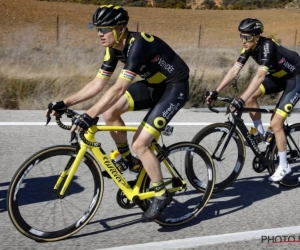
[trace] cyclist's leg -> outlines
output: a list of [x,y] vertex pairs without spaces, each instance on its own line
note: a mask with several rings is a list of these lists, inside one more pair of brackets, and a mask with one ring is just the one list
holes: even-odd
[[[265,77],[264,81],[263,82],[260,86],[258,90],[247,100],[246,105],[248,107],[255,108],[259,108],[259,105],[257,99],[266,95],[267,95],[280,92],[280,91],[284,90],[285,84],[282,86],[276,83],[272,77]],[[257,112],[249,112],[249,114],[252,120],[255,127],[261,135],[264,135],[264,129],[262,123],[261,117],[261,113]]]
[[151,109],[149,111],[145,117],[136,134],[134,135],[132,148],[138,156],[142,162],[151,180],[154,181],[161,179],[161,176],[158,171],[153,168],[160,167],[157,165],[158,161],[153,161],[154,166],[152,166],[148,159],[148,155],[151,150],[149,149],[149,145],[155,137],[157,140],[160,135],[160,131],[165,128],[165,127],[179,110],[182,108],[188,99],[189,91],[189,87],[187,81],[186,83],[172,84],[168,84],[163,93],[161,88],[155,88],[153,91],[152,97],[156,105]]
[[291,170],[287,162],[287,154],[286,150],[287,144],[286,136],[284,132],[283,127],[284,122],[287,117],[292,111],[294,107],[300,98],[300,74],[286,81],[286,87],[276,107],[275,113],[271,119],[271,126],[275,136],[276,140],[276,144],[278,149],[279,161],[279,165],[275,172],[268,180],[275,181],[281,181],[285,175],[292,171]]
[[171,201],[171,196],[166,191],[160,167],[160,163],[154,153],[150,150],[149,146],[153,139],[159,137],[161,131],[170,121],[173,117],[184,105],[188,99],[189,93],[189,86],[187,80],[186,82],[175,84],[168,84],[162,94],[162,89],[160,88],[154,89],[152,95],[155,105],[147,114],[134,137],[132,147],[136,154],[137,154],[149,176],[155,188],[155,196],[147,211],[143,214],[142,219],[147,220],[153,220]]
[[[140,110],[150,108],[153,103],[147,85],[145,81],[141,81],[132,83],[124,95],[119,100],[116,104],[103,114],[104,119],[107,125],[118,126],[125,126],[123,119],[121,117],[122,114],[128,111]],[[129,161],[131,166],[131,162],[133,159],[129,147],[127,140],[127,131],[112,131],[111,135],[115,142],[120,153]]]
[[[263,96],[264,94],[264,88],[262,84],[261,84],[259,88],[255,92],[245,103],[247,107],[254,108],[259,108],[259,105],[257,99]],[[262,136],[264,134],[264,130],[262,125],[261,114],[262,113],[256,112],[249,112],[250,117],[252,120],[255,127]]]
[[[112,126],[125,126],[125,124],[122,118],[121,117],[122,114],[128,111],[129,106],[127,100],[125,96],[122,96],[111,108],[104,113],[102,115],[106,124]],[[127,140],[127,135],[126,131],[113,131],[111,132],[110,132],[112,137],[116,143],[120,143],[123,142]]]

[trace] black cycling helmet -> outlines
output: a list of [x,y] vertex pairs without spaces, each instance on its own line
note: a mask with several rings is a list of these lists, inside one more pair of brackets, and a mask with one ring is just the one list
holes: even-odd
[[240,32],[252,34],[259,34],[263,33],[263,26],[262,22],[257,19],[249,18],[245,18],[247,19],[242,20],[239,25],[238,29]]
[[129,17],[127,11],[123,9],[123,8],[119,6],[115,6],[111,4],[112,5],[101,5],[95,12],[93,16],[93,24],[96,26],[116,26],[122,24],[127,24],[129,19]]

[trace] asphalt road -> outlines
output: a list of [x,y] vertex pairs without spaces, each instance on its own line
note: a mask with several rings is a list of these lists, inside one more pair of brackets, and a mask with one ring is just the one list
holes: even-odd
[[[45,147],[57,144],[68,144],[69,138],[69,132],[52,125],[46,127],[42,125],[13,125],[1,124],[7,122],[44,122],[44,111],[22,111],[0,110],[0,169],[0,249],[101,249],[125,246],[139,244],[148,244],[163,241],[171,242],[182,239],[227,234],[237,242],[224,243],[202,246],[193,246],[187,245],[185,249],[299,249],[300,243],[286,244],[267,244],[259,239],[244,240],[239,238],[236,233],[265,229],[264,235],[272,235],[271,228],[283,228],[299,226],[300,222],[298,188],[288,189],[268,182],[266,173],[257,174],[252,169],[251,165],[253,154],[248,150],[244,169],[236,182],[228,189],[218,194],[214,194],[208,204],[198,217],[185,225],[178,227],[163,228],[155,223],[136,223],[142,212],[137,208],[130,210],[122,210],[115,201],[115,196],[117,189],[111,180],[105,179],[105,188],[103,200],[98,211],[91,222],[77,234],[63,241],[50,243],[38,243],[23,236],[15,229],[9,219],[6,208],[6,196],[9,183],[14,173],[24,160],[37,151]],[[182,125],[175,125],[174,134],[170,137],[163,137],[166,145],[181,141],[190,141],[193,137],[203,126],[191,123],[209,123],[225,121],[224,113],[216,114],[208,112],[197,112],[190,110],[181,110],[171,122],[180,122]],[[140,122],[146,112],[134,112],[123,115],[125,122]],[[103,133],[101,137],[105,149],[110,150],[115,148],[108,134]],[[289,118],[290,124],[300,121],[300,114],[296,113]],[[264,123],[269,123],[269,115],[263,115]],[[157,244],[155,249],[164,249],[164,244]],[[244,115],[245,122],[250,122],[248,115]],[[295,238],[300,236],[300,228],[299,233],[294,231]],[[183,249],[185,245],[178,245],[176,249]],[[130,142],[133,135],[129,135]]]

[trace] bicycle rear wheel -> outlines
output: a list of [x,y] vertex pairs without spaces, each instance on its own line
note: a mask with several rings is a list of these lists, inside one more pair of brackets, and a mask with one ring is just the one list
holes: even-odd
[[82,229],[92,218],[96,212],[100,204],[103,193],[103,178],[98,164],[90,154],[86,153],[65,193],[64,197],[59,197],[59,193],[63,185],[64,181],[60,184],[58,190],[53,190],[61,173],[72,164],[76,156],[76,148],[68,145],[61,145],[47,148],[38,152],[25,161],[17,171],[12,180],[8,192],[8,213],[13,224],[21,233],[28,237],[37,241],[56,241],[66,238]]
[[[287,136],[287,159],[292,170],[290,174],[286,175],[282,181],[281,180],[280,184],[287,187],[294,187],[299,185],[300,183],[300,149],[300,123],[296,123],[298,124],[294,124],[289,127],[289,133]],[[271,152],[270,159],[274,160],[278,159],[278,151],[276,143],[275,143],[273,148]],[[275,172],[275,166],[273,166],[274,170]]]
[[[167,189],[169,189],[176,187],[182,187],[182,189],[172,193],[173,199],[171,203],[155,221],[157,223],[163,226],[175,226],[183,224],[194,218],[203,210],[210,198],[214,187],[215,175],[214,164],[208,152],[201,146],[188,142],[181,142],[172,145],[167,148],[168,153],[168,157],[178,172],[181,177],[180,179],[177,175],[173,176],[166,166],[164,161],[161,165],[165,184]],[[199,192],[190,181],[189,173],[191,164],[198,169],[199,177],[206,186],[205,192]],[[145,192],[153,190],[149,176],[146,175],[140,192]],[[143,201],[146,210],[150,204],[151,199]],[[186,182],[182,183],[181,178]]]
[[[239,131],[235,130],[227,146],[224,148],[226,140],[228,139],[228,134],[231,128],[231,125],[226,123],[216,123],[208,126],[199,131],[193,138],[192,142],[196,143],[204,147],[211,155],[215,165],[216,171],[216,181],[213,192],[215,193],[223,190],[232,184],[236,180],[240,173],[243,167],[245,159],[245,147],[243,142],[243,138]],[[202,191],[206,190],[204,185],[198,185],[198,189]],[[219,156],[224,149],[222,157]]]

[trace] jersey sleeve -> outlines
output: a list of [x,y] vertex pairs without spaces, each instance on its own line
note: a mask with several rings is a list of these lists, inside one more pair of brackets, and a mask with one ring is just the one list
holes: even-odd
[[106,48],[102,65],[97,74],[97,77],[102,78],[110,78],[114,71],[117,65],[118,61],[113,50],[114,49]]
[[241,69],[244,66],[248,59],[250,55],[245,49],[242,49],[241,53],[238,59],[235,64],[235,66]]
[[141,33],[141,36],[132,37],[130,41],[129,42],[129,47],[127,53],[127,60],[122,71],[121,72],[119,77],[131,81],[135,78],[137,73],[139,72],[141,67],[146,63],[148,56],[154,54],[151,52],[152,48],[151,43],[153,42],[155,38],[144,33]]
[[276,47],[274,43],[270,40],[266,40],[262,45],[262,50],[260,60],[258,63],[259,65],[258,70],[262,70],[268,72],[269,72],[269,69],[272,64],[273,61],[277,59],[274,59],[274,56],[276,56]]

